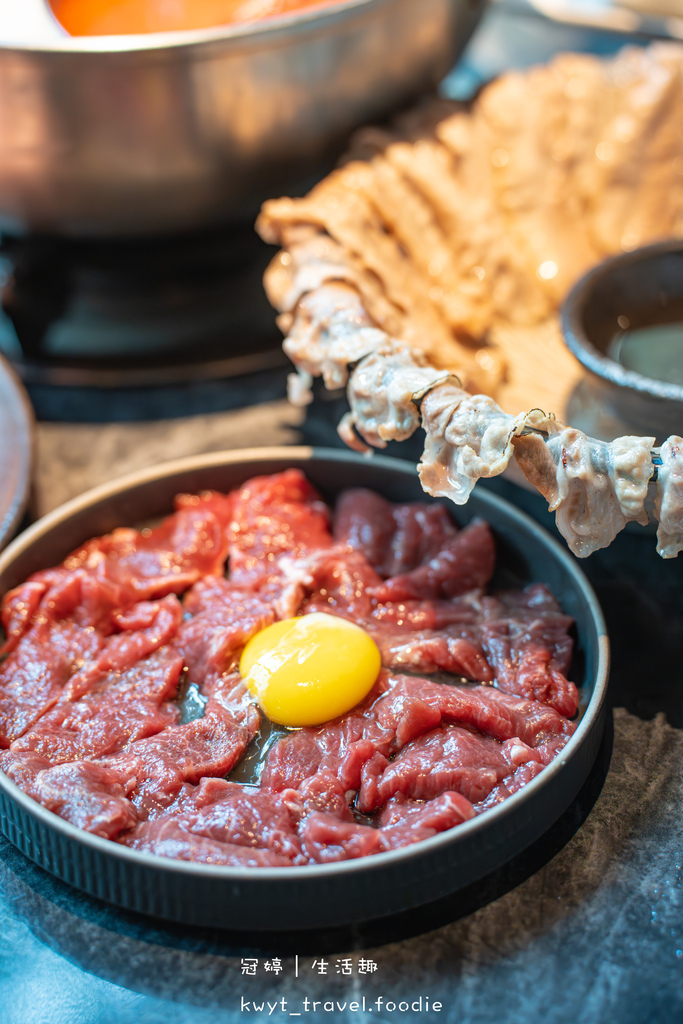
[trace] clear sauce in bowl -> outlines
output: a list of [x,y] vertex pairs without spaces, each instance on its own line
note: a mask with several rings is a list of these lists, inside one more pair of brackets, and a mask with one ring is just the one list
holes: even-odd
[[323,6],[332,0],[48,0],[55,17],[66,31],[73,36],[119,35],[199,29],[263,19],[315,6]]
[[622,330],[610,343],[606,354],[627,369],[634,371],[646,377],[668,383],[683,385],[683,318],[680,322],[662,323]]

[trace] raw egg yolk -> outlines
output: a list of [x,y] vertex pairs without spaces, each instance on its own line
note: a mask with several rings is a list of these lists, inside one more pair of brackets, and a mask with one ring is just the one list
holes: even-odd
[[241,675],[269,718],[276,723],[292,727],[315,725],[331,720],[354,707],[372,688],[381,668],[381,656],[375,643],[362,628],[344,619],[323,613],[314,613],[274,623],[255,635],[245,646],[240,662]]

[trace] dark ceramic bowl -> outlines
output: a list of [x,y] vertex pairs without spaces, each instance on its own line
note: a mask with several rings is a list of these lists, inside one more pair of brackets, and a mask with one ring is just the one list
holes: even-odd
[[[101,899],[139,912],[186,923],[251,930],[284,930],[327,927],[386,916],[425,903],[470,884],[496,868],[532,843],[558,819],[579,791],[595,760],[603,731],[603,706],[608,674],[609,650],[602,613],[590,586],[570,555],[532,520],[492,494],[476,491],[467,506],[456,513],[461,524],[478,515],[486,518],[494,530],[498,548],[497,586],[511,586],[536,581],[546,582],[576,622],[578,642],[572,672],[587,705],[577,731],[556,760],[520,792],[478,818],[418,844],[376,856],[334,864],[287,868],[243,869],[186,863],[134,851],[77,829],[33,801],[0,773],[0,830],[29,857],[60,878]],[[0,594],[23,580],[33,571],[60,561],[70,550],[92,536],[170,512],[176,492],[234,488],[253,475],[279,471],[287,467],[300,467],[330,502],[349,486],[367,486],[395,501],[425,500],[413,466],[383,457],[368,459],[349,452],[307,448],[250,450],[198,456],[140,472],[91,491],[56,510],[25,532],[0,557]]]
[[[659,444],[670,434],[683,434],[683,384],[658,378],[653,336],[643,336],[643,368],[638,372],[614,358],[622,339],[633,333],[668,325],[680,324],[680,366],[683,374],[683,243],[680,239],[658,243],[609,259],[595,267],[577,282],[563,303],[561,316],[564,338],[571,351],[589,372],[580,394],[569,402],[567,420],[585,429],[586,405],[593,403],[597,434],[654,434]],[[599,428],[602,421],[610,424],[607,430]],[[661,376],[667,376],[667,369],[664,365]]]

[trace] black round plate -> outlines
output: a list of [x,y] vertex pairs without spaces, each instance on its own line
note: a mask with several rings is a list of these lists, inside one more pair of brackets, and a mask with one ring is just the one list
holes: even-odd
[[17,378],[4,358],[0,357],[0,548],[4,546],[17,528],[27,502],[30,488],[33,438],[33,415],[29,401]]
[[[581,788],[596,758],[604,725],[603,706],[608,674],[609,650],[602,614],[592,589],[570,555],[526,515],[490,493],[478,492],[454,516],[462,524],[477,515],[487,519],[496,535],[499,568],[495,582],[507,586],[539,581],[547,583],[576,623],[578,639],[573,675],[588,705],[576,732],[558,758],[521,791],[476,819],[417,844],[371,857],[325,865],[287,868],[231,868],[181,862],[141,853],[79,830],[33,801],[0,773],[0,830],[27,855],[56,876],[99,898],[142,913],[187,923],[250,930],[283,930],[326,927],[387,916],[431,901],[473,883],[530,845],[560,817]],[[20,536],[0,557],[0,593],[24,580],[30,573],[62,560],[72,549],[90,537],[170,512],[175,493],[207,489],[230,490],[254,475],[300,467],[329,501],[351,485],[371,487],[392,501],[424,500],[414,467],[380,456],[369,459],[349,452],[307,448],[284,448],[201,455],[144,471],[95,489],[55,510]]]

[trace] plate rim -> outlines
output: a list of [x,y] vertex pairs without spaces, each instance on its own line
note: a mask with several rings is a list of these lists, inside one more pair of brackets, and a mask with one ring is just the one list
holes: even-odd
[[[18,428],[21,450],[17,484],[6,505],[0,499],[0,549],[6,545],[18,526],[25,511],[30,497],[36,440],[36,422],[32,406],[27,393],[15,371],[4,355],[0,352],[0,387],[5,383],[13,404],[10,408],[8,423],[14,423]],[[0,420],[4,419],[4,411],[0,411]]]

